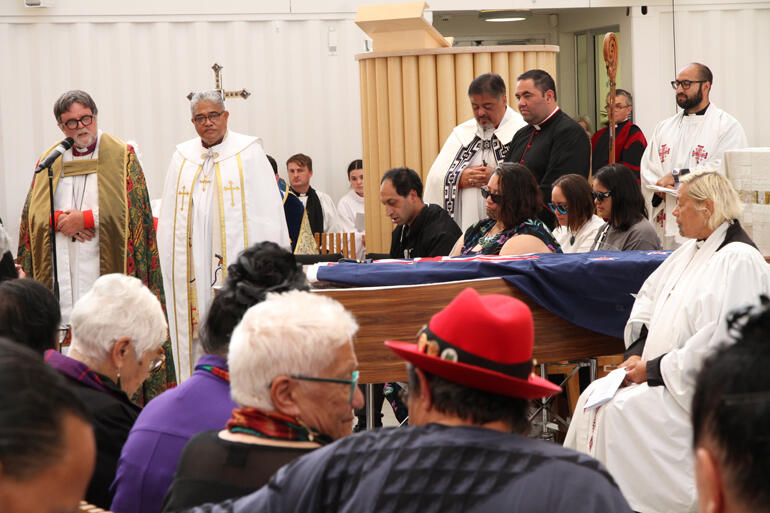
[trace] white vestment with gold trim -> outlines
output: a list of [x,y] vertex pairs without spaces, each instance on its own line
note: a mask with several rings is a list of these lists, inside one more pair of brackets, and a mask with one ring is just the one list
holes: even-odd
[[158,225],[158,244],[163,274],[170,334],[179,383],[189,377],[201,352],[197,337],[199,324],[205,319],[212,297],[212,287],[222,284],[229,264],[235,261],[242,250],[260,241],[272,241],[286,248],[291,247],[281,199],[270,164],[258,138],[229,131],[220,145],[203,148],[199,137],[178,145],[170,163],[165,182]]

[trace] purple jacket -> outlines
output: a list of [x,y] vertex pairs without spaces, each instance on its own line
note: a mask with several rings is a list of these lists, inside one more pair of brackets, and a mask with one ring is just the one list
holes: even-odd
[[[157,513],[161,511],[163,499],[172,482],[179,458],[185,445],[192,436],[205,430],[223,429],[235,406],[230,397],[229,383],[204,370],[195,370],[191,377],[179,386],[163,393],[149,402],[138,417],[122,450],[115,479],[112,486],[114,498],[110,509],[116,513]],[[198,360],[197,365],[210,365],[227,368],[226,359],[213,355],[204,355]]]

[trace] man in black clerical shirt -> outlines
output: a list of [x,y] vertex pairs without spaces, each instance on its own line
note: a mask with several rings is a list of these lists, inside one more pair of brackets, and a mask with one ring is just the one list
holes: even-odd
[[419,175],[412,169],[402,167],[392,169],[386,172],[381,181],[380,199],[386,210],[386,214],[398,226],[393,230],[390,254],[391,258],[408,258],[444,256],[449,254],[454,244],[462,233],[458,225],[444,209],[437,205],[424,203],[422,199],[423,186]]
[[[560,109],[557,104],[556,86],[553,79],[546,71],[535,69],[526,72],[518,77],[515,95],[520,113],[528,125],[518,130],[509,144],[506,161],[525,164],[535,176],[543,193],[543,202],[550,202],[552,183],[562,175],[575,173],[588,177],[590,164],[591,146],[583,128]],[[555,225],[555,217],[546,208],[538,215],[552,229]]]

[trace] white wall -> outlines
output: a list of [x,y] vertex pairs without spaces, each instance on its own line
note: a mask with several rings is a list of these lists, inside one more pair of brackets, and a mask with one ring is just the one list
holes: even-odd
[[[186,98],[188,91],[213,87],[212,62],[223,65],[224,87],[230,89],[248,88],[254,95],[247,100],[229,100],[231,129],[261,136],[267,150],[281,162],[298,150],[312,155],[316,169],[313,182],[337,198],[346,192],[345,167],[361,153],[359,83],[355,55],[364,51],[365,36],[352,21],[358,4],[385,3],[381,0],[223,0],[216,4],[202,0],[135,0],[128,2],[85,0],[56,0],[53,9],[25,9],[22,0],[1,0],[0,5],[0,151],[0,213],[12,238],[17,235],[19,217],[35,160],[43,150],[61,138],[50,109],[58,94],[70,88],[87,89],[98,102],[100,127],[120,137],[137,141],[153,198],[159,195],[169,158],[175,144],[194,136]],[[471,7],[466,0],[431,0],[432,10],[506,8],[609,7],[598,9],[566,9],[559,11],[556,28],[537,15],[532,22],[535,31],[557,37],[561,48],[558,85],[560,101],[568,112],[574,110],[574,32],[617,24],[621,31],[621,83],[635,93],[636,120],[649,135],[658,120],[675,113],[673,92],[668,84],[674,75],[670,1],[658,0],[487,0]],[[696,59],[709,65],[716,76],[711,100],[740,120],[752,145],[770,146],[770,108],[764,98],[770,79],[770,61],[765,54],[770,45],[770,3],[753,1],[700,4],[691,0],[676,1],[676,58],[679,66]],[[337,54],[329,55],[329,29],[337,35]],[[640,4],[649,5],[647,16],[641,14]],[[625,4],[635,5],[626,17]]]
[[647,134],[651,134],[657,121],[676,113],[675,96],[669,82],[675,78],[675,71],[693,60],[709,65],[715,77],[710,99],[713,103],[733,115],[742,124],[751,146],[770,146],[770,127],[766,124],[770,114],[770,105],[766,100],[770,75],[770,59],[767,54],[770,44],[770,2],[734,5],[677,7],[674,15],[676,31],[676,69],[674,63],[671,7],[650,7],[647,15],[642,15],[639,9],[632,10],[633,68],[633,89],[635,96],[637,122]]
[[[217,14],[215,22],[198,15],[180,22],[170,15],[42,16],[22,11],[20,16],[0,12],[0,139],[0,214],[15,243],[20,215],[36,161],[41,152],[64,136],[56,126],[51,109],[56,98],[65,90],[77,88],[89,91],[99,107],[98,127],[123,139],[136,141],[152,198],[160,195],[168,162],[176,144],[195,136],[186,96],[190,91],[213,88],[215,80],[211,67],[215,61],[223,66],[223,85],[228,90],[246,88],[253,94],[248,100],[228,99],[231,130],[261,136],[266,151],[276,158],[285,176],[285,161],[292,153],[303,152],[314,158],[314,185],[337,199],[347,191],[346,166],[353,159],[361,157],[360,114],[358,65],[353,56],[365,51],[365,35],[352,21],[353,13],[324,16],[275,15],[272,21],[259,16]],[[329,54],[329,38],[337,42],[336,54]]]

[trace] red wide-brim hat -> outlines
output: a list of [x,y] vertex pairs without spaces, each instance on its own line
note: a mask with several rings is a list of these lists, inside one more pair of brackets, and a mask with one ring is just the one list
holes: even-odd
[[460,293],[448,306],[433,316],[428,324],[418,335],[417,343],[385,340],[386,345],[398,355],[418,368],[457,384],[505,396],[532,399],[550,396],[560,392],[560,387],[532,373],[532,351],[534,340],[533,320],[529,308],[520,300],[504,295],[479,295],[475,289],[467,288]]

